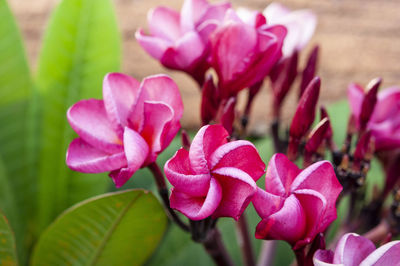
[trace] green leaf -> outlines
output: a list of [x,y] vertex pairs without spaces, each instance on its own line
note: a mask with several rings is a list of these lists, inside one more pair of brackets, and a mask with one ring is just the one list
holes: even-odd
[[48,266],[79,265],[142,265],[158,245],[167,227],[167,218],[161,205],[151,193],[141,190],[129,190],[127,191],[105,194],[75,205],[60,216],[42,235],[33,253],[32,265]]
[[0,265],[5,266],[11,266],[18,265],[16,251],[16,246],[13,232],[12,231],[5,216],[0,212]]
[[54,12],[46,32],[39,62],[37,80],[38,88],[43,98],[43,121],[41,133],[42,147],[39,159],[40,163],[39,180],[39,221],[41,230],[48,225],[61,211],[75,203],[91,196],[102,193],[111,182],[106,174],[96,175],[81,174],[69,170],[65,164],[65,156],[68,145],[76,135],[71,128],[66,119],[66,112],[68,108],[79,100],[93,97],[101,98],[103,76],[108,72],[117,71],[120,65],[120,37],[117,27],[113,6],[110,0],[63,0]]
[[26,251],[30,244],[30,232],[32,217],[35,212],[36,200],[35,196],[36,188],[36,181],[34,177],[35,161],[36,154],[34,149],[36,142],[33,134],[37,121],[34,105],[30,100],[35,94],[34,86],[31,79],[21,37],[13,16],[6,1],[0,1],[0,15],[1,19],[0,28],[0,120],[1,127],[0,132],[0,156],[2,160],[0,172],[0,206],[8,217],[15,232],[20,263],[24,264]]

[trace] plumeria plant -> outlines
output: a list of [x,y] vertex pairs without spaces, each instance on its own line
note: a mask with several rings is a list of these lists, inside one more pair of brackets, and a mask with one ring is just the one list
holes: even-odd
[[[29,140],[41,132],[42,147],[23,146],[40,154],[38,159],[34,155],[21,173],[7,169],[10,174],[21,174],[35,186],[32,201],[8,194],[18,188],[18,183],[2,174],[3,167],[0,160],[1,209],[5,214],[0,213],[0,265],[139,265],[152,262],[150,258],[160,242],[169,252],[168,235],[182,234],[198,247],[202,246],[216,265],[232,266],[238,263],[221,229],[221,224],[228,220],[235,224],[237,235],[243,265],[273,265],[278,250],[277,243],[282,240],[290,246],[298,266],[325,265],[400,265],[400,221],[400,87],[392,87],[378,92],[383,79],[375,78],[365,87],[352,82],[348,88],[349,117],[347,121],[335,121],[336,115],[318,103],[323,81],[318,76],[319,45],[315,45],[307,55],[304,50],[314,33],[318,21],[311,10],[291,10],[278,3],[270,3],[263,12],[235,6],[228,2],[210,3],[206,0],[184,0],[180,13],[168,7],[156,7],[148,12],[148,27],[137,29],[135,39],[147,53],[167,68],[184,72],[193,79],[198,89],[202,126],[192,134],[180,128],[184,108],[178,83],[165,74],[151,75],[140,81],[129,75],[120,73],[113,63],[119,51],[112,38],[118,36],[110,25],[115,22],[108,0],[64,0],[56,11],[42,52],[37,84],[30,80],[27,68],[23,65],[31,91],[27,109],[18,114],[27,121],[35,119],[26,132]],[[265,86],[269,87],[272,100],[268,106],[271,112],[269,146],[261,146],[274,154],[267,159],[248,130],[253,101]],[[287,96],[297,86],[297,107],[289,125],[282,121],[283,104]],[[154,179],[156,196],[136,183],[142,168],[148,169]],[[385,177],[382,188],[375,186],[370,194],[372,165],[379,161]],[[62,26],[66,18],[83,11],[92,12],[91,23]],[[92,176],[95,183],[112,182],[114,188],[109,193],[102,187],[89,193],[88,174],[108,174]],[[105,42],[86,42],[96,31],[104,28]],[[247,219],[253,207],[257,216],[257,225]],[[343,143],[334,142],[334,134],[346,133]],[[19,102],[11,100],[3,105],[13,111]],[[101,61],[89,61],[94,51],[102,56]],[[73,53],[83,43],[94,48]],[[246,96],[243,110],[236,105],[240,97]],[[34,222],[27,223],[24,218],[34,211]],[[62,166],[51,165],[60,154]],[[64,61],[66,52],[71,52],[71,61]],[[259,250],[255,250],[254,241],[262,241]],[[0,11],[10,12],[1,2]],[[62,113],[63,120],[56,120],[57,112]],[[169,150],[166,160],[159,160]],[[306,65],[299,65],[303,56]],[[6,150],[1,150],[2,157],[7,155]],[[180,130],[180,145],[176,145]],[[90,28],[90,35],[83,31]]]

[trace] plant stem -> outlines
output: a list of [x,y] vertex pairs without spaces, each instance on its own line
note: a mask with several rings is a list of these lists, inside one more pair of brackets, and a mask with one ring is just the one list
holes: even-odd
[[249,238],[249,233],[247,220],[244,212],[239,219],[236,224],[237,228],[237,232],[238,242],[242,252],[243,259],[244,265],[249,266],[254,266],[255,264],[254,254],[250,237]]
[[294,251],[296,257],[297,265],[298,266],[307,266],[306,264],[306,260],[305,249],[304,247]]
[[277,241],[271,240],[267,240],[269,241],[263,241],[262,249],[261,251],[257,265],[260,266],[266,266],[273,265],[273,262],[276,249],[277,245]]
[[222,241],[220,232],[219,232],[217,228],[214,228],[214,229],[210,231],[209,235],[206,240],[202,242],[204,247],[207,252],[213,259],[217,266],[232,266],[234,265],[232,260],[229,255]]
[[165,181],[164,176],[156,162],[154,162],[147,166],[149,168],[153,175],[158,188],[158,192],[163,202],[165,208],[170,219],[176,223],[181,229],[187,232],[191,231],[190,230],[188,225],[183,222],[175,212],[171,209],[169,200],[168,189],[167,189]]

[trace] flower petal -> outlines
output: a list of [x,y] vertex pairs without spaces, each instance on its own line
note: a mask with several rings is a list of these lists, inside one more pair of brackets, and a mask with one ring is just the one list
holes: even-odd
[[369,255],[366,259],[364,259],[360,265],[361,266],[366,266],[373,265],[375,266],[400,265],[399,260],[400,262],[400,241],[392,241],[380,247]]
[[113,154],[109,154],[95,148],[91,145],[86,142],[81,138],[75,138],[70,144],[67,151],[66,160],[66,165],[73,170],[86,173],[98,173],[110,171],[123,167],[127,165],[127,163],[124,152],[117,153]]
[[328,250],[317,250],[315,254],[314,255],[313,260],[314,266],[344,266],[341,264],[333,264],[333,258],[334,254],[332,251]]
[[324,232],[327,227],[332,221],[336,219],[336,210],[335,206],[328,208],[326,199],[321,194],[316,191],[310,189],[296,190],[294,194],[299,201],[303,208],[305,216],[306,222],[305,234],[296,243],[294,249],[296,249],[306,245],[312,242],[318,232],[319,233]]
[[333,168],[330,162],[325,160],[313,164],[302,171],[296,178],[292,183],[290,188],[292,192],[299,189],[311,189],[316,191],[325,196],[328,202],[335,202],[337,197],[341,191],[342,187],[339,182],[336,176]]
[[261,12],[248,9],[247,8],[239,7],[236,11],[237,14],[243,22],[253,27],[258,27],[262,25],[266,24],[266,19],[264,15]]
[[157,101],[162,102],[169,106],[173,109],[174,113],[174,120],[178,120],[182,117],[183,111],[183,104],[181,96],[179,89],[174,81],[168,76],[163,74],[153,75],[146,78],[142,81],[141,86],[143,87],[143,91],[145,91],[142,96],[142,101]]
[[251,198],[256,191],[257,186],[255,182],[250,175],[243,171],[237,168],[231,167],[223,167],[212,171],[212,175],[216,178],[221,186],[222,190],[222,198],[220,203],[213,215],[213,217],[231,217],[238,220],[241,215],[250,202]]
[[166,50],[161,59],[161,63],[165,66],[169,68],[183,70],[187,71],[191,71],[200,60],[205,60],[205,46],[199,34],[195,31],[191,31],[186,33],[180,38],[176,42],[174,46]]
[[206,0],[186,0],[183,4],[180,14],[180,22],[182,32],[190,31],[195,29],[195,25],[198,20],[203,16],[209,5]]
[[285,201],[281,209],[277,212],[264,219],[257,225],[255,237],[259,239],[274,240],[285,240],[290,243],[293,244],[303,236],[306,224],[305,216],[304,211],[300,203],[294,195],[290,195]]
[[239,169],[245,172],[252,177],[255,182],[264,174],[265,165],[259,155],[255,147],[251,142],[243,140],[239,140],[237,141],[229,142],[217,148],[212,155],[209,163],[209,167],[213,169],[224,167],[234,167]]
[[206,197],[193,197],[180,191],[176,189],[172,189],[170,198],[170,202],[171,208],[176,209],[181,212],[191,220],[201,220],[211,216],[218,206],[221,200],[222,196],[221,188],[217,181],[213,178],[211,178],[210,183],[210,187],[208,193]]
[[342,264],[349,266],[357,266],[372,252],[376,249],[375,245],[370,240],[366,238],[353,233],[349,233],[342,236],[336,246],[334,255],[333,259],[333,263]]
[[267,192],[260,188],[257,188],[257,190],[253,198],[252,197],[252,202],[258,215],[263,219],[278,211],[282,206],[284,202],[284,198]]
[[167,178],[174,188],[180,191],[184,191],[188,195],[196,197],[206,196],[210,185],[210,181],[211,177],[209,174],[200,174],[196,175],[192,173],[192,171],[189,160],[189,152],[181,147],[171,159],[167,161],[164,167],[164,171]]
[[174,113],[172,109],[167,105],[161,102],[154,102],[146,101],[144,104],[144,121],[142,130],[140,133],[149,145],[151,153],[150,154],[149,162],[154,161],[159,153],[166,148],[178,131],[180,127],[179,120],[177,125],[175,125],[172,129],[171,124],[173,119]]
[[73,105],[67,112],[67,118],[72,128],[81,138],[94,147],[108,153],[114,153],[123,151],[122,142],[114,130],[107,116],[103,101],[101,100],[92,99],[88,100],[82,100]]
[[388,119],[395,120],[397,119],[397,124],[400,123],[399,119],[400,107],[400,87],[392,87],[384,90],[378,94],[378,100],[375,107],[372,115],[370,119],[371,122],[376,123],[382,122]]
[[288,159],[285,155],[281,154],[275,154],[270,160],[267,169],[266,174],[266,178],[265,183],[266,191],[273,194],[282,196],[288,193],[293,181],[296,177],[301,171],[297,166]]
[[127,75],[120,73],[110,73],[105,76],[103,83],[103,93],[104,105],[109,119],[112,123],[115,131],[119,133],[121,137],[123,133],[123,128],[128,125],[128,117],[131,109],[135,102],[138,97],[139,91],[139,87],[140,83],[133,78]]
[[140,168],[142,167],[149,153],[149,147],[145,140],[144,140],[142,136],[135,131],[125,126],[124,135],[124,149],[130,171],[136,172]]
[[224,128],[220,125],[208,125],[202,127],[198,132],[194,138],[191,145],[189,153],[190,162],[194,173],[199,174],[209,173],[209,169],[208,162],[213,152],[220,146],[227,143],[228,134]]
[[[246,71],[250,63],[249,60],[249,55],[253,54],[254,50],[257,45],[257,31],[252,27],[240,22],[235,22],[231,21],[222,26],[214,32],[211,38],[212,47],[212,59],[213,65],[221,80],[222,85],[232,82],[235,78],[235,76],[240,74]],[[246,42],[240,41],[242,40],[246,40]]]
[[130,168],[123,168],[110,172],[109,176],[111,177],[117,189],[123,186],[132,176],[136,170],[134,170]]
[[138,29],[135,34],[135,37],[138,42],[146,52],[150,54],[154,59],[160,60],[165,52],[168,48],[173,46],[173,42],[168,40],[166,40],[156,36],[146,36],[143,31],[142,29]]
[[160,37],[168,40],[173,41],[179,38],[181,34],[180,31],[180,14],[176,11],[167,7],[157,7],[157,8],[150,10],[148,14],[148,22],[150,30],[151,35]]

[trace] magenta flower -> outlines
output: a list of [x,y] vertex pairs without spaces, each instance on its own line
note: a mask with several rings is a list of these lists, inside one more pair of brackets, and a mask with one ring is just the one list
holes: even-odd
[[392,241],[376,249],[375,245],[368,239],[353,233],[348,233],[341,237],[336,247],[334,252],[327,250],[318,250],[315,254],[313,260],[315,266],[343,265],[344,266],[372,266],[370,265],[378,266],[399,265],[400,257],[400,241]]
[[283,41],[286,35],[286,31],[285,27],[279,25],[275,26],[269,26],[265,24],[260,26],[255,22],[251,25],[244,22],[233,10],[228,10],[225,22],[211,36],[212,52],[211,59],[212,65],[218,74],[219,82],[219,86],[223,98],[227,98],[231,96],[235,96],[239,91],[260,81],[268,74],[274,64],[281,58]]
[[313,35],[317,24],[317,19],[314,13],[309,10],[304,9],[302,10],[291,11],[282,5],[278,3],[272,3],[267,6],[263,13],[266,18],[269,25],[275,25],[279,24],[285,26],[288,32],[284,42],[283,49],[282,48],[284,57],[288,57],[292,55],[296,50],[301,51],[307,44]]
[[298,249],[311,242],[319,232],[323,232],[332,221],[337,217],[335,204],[338,196],[342,188],[336,177],[333,167],[328,161],[322,161],[315,163],[303,170],[301,170],[283,154],[275,154],[271,159],[267,168],[265,184],[265,191],[259,188],[252,200],[254,206],[258,214],[262,219],[257,226],[255,235],[257,239],[278,240],[284,240],[290,243],[294,249]]
[[354,83],[349,85],[348,90],[348,96],[351,112],[355,117],[358,127],[360,127],[362,115],[364,115],[369,111],[373,113],[370,113],[366,122],[366,130],[370,130],[372,135],[375,139],[375,149],[378,151],[392,149],[400,147],[400,87],[392,87],[378,93],[376,103],[374,109],[361,112],[366,93],[360,85]]
[[153,57],[161,62],[165,67],[184,71],[191,75],[202,85],[204,78],[204,74],[208,67],[207,59],[209,51],[208,46],[208,40],[209,36],[216,28],[223,19],[226,11],[230,7],[230,3],[209,4],[206,0],[185,0],[185,1],[180,13],[172,9],[165,7],[158,7],[152,10],[148,14],[148,20],[150,35],[145,35],[141,28],[136,33],[136,38],[142,47]]
[[200,220],[209,217],[231,217],[237,220],[248,205],[257,188],[256,182],[264,173],[265,166],[253,144],[243,140],[228,142],[228,132],[220,125],[203,126],[194,138],[189,151],[182,148],[165,164],[164,170],[167,178],[173,187],[170,199],[171,207],[178,210],[192,220]]
[[180,128],[180,121],[183,111],[183,105],[179,91],[172,79],[165,75],[155,75],[146,78],[140,83],[130,76],[118,73],[112,73],[105,76],[103,84],[103,100],[92,99],[79,101],[70,108],[67,113],[68,121],[79,137],[72,141],[68,149],[66,161],[67,165],[73,170],[86,173],[97,173],[111,171],[110,176],[117,187],[121,187],[138,169],[155,161],[158,154],[168,146]]

